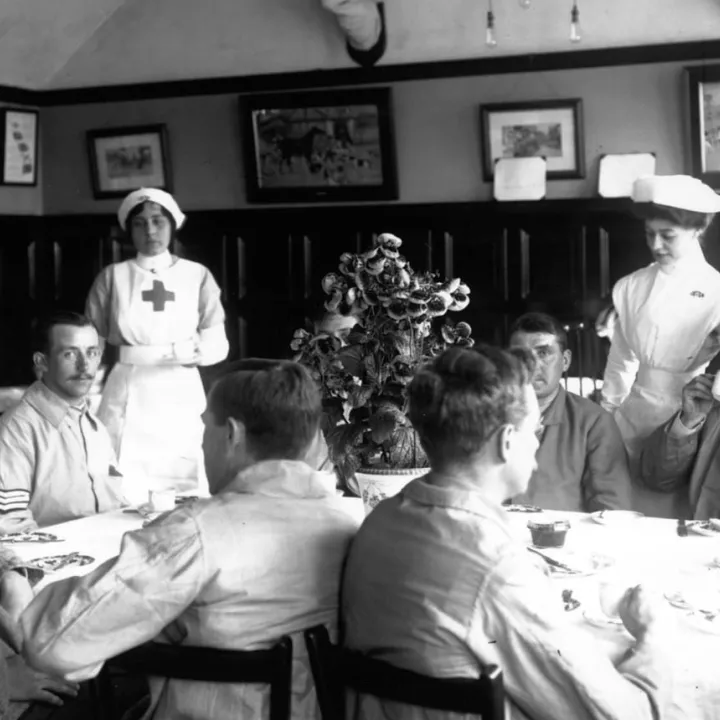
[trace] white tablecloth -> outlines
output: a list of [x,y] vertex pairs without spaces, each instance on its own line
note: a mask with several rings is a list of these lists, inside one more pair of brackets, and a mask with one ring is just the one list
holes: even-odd
[[[568,614],[579,627],[591,634],[614,660],[619,659],[635,641],[622,627],[588,622],[585,613],[596,615],[598,584],[611,573],[628,577],[632,584],[649,583],[664,592],[695,582],[720,583],[720,569],[712,562],[720,556],[720,539],[691,535],[683,538],[676,535],[676,521],[646,517],[624,527],[610,527],[599,525],[586,515],[569,513],[508,513],[520,539],[529,545],[531,541],[527,524],[529,520],[562,517],[570,520],[571,528],[567,535],[566,548],[576,553],[597,553],[612,558],[615,564],[606,573],[582,578],[557,578],[558,594],[569,588],[582,605]],[[667,717],[673,719],[720,720],[720,672],[717,667],[720,656],[720,620],[704,625],[702,619],[691,617],[684,611],[670,607],[679,627],[674,655],[673,705]],[[21,558],[29,561],[39,556],[77,551],[94,557],[96,562],[80,569],[72,569],[45,576],[40,586],[65,577],[90,571],[103,561],[117,554],[123,533],[140,528],[143,521],[139,515],[119,510],[74,521],[43,529],[64,539],[62,543],[14,545],[13,549]],[[362,500],[342,497],[341,502],[348,512],[360,520],[364,517]]]
[[[586,617],[597,618],[599,608],[598,592],[600,583],[607,579],[628,580],[628,585],[647,584],[663,594],[695,585],[720,588],[720,570],[714,561],[720,557],[720,538],[690,534],[686,537],[677,536],[677,521],[655,518],[643,518],[622,527],[609,527],[598,524],[587,515],[572,513],[509,513],[520,538],[530,546],[531,539],[527,521],[549,517],[569,519],[571,524],[566,541],[567,550],[577,554],[593,553],[614,559],[614,566],[603,572],[583,578],[555,577],[559,593],[568,588],[581,603],[580,607],[567,613],[575,623],[593,636],[615,662],[619,660],[635,642],[622,626],[591,622]],[[720,720],[720,672],[717,667],[720,656],[720,619],[709,622],[703,618],[667,604],[678,627],[676,644],[673,650],[672,704],[667,717],[676,720]]]

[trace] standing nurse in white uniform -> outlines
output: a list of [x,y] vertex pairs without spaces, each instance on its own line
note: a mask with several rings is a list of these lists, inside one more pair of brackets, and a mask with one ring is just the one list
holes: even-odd
[[[720,348],[716,330],[720,325],[720,274],[705,260],[700,240],[716,212],[720,211],[720,198],[711,188],[695,178],[680,175],[643,177],[635,182],[632,196],[637,214],[645,220],[646,241],[653,257],[653,263],[619,280],[613,288],[613,301],[618,317],[605,370],[602,397],[602,405],[614,414],[627,448],[632,468],[646,437],[681,407],[682,388],[693,377],[701,373]],[[635,508],[647,514],[668,517],[683,516],[686,499],[635,488]]]
[[170,242],[186,219],[173,197],[162,190],[142,188],[129,194],[118,209],[120,227],[126,231],[137,251],[136,258],[106,267],[95,280],[87,299],[86,312],[103,338],[118,349],[118,360],[107,379],[98,413],[110,432],[127,485],[124,489],[129,499],[147,499],[148,481],[178,490],[202,490],[205,481],[202,454],[202,413],[207,403],[197,366],[215,364],[225,359],[228,352],[220,290],[210,271],[201,264],[176,257],[169,252]]

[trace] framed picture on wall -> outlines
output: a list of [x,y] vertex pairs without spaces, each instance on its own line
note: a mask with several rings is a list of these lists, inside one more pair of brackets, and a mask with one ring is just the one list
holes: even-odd
[[547,160],[547,179],[583,178],[585,173],[585,165],[581,99],[568,99],[485,105],[480,107],[481,125],[481,143],[484,180],[489,181],[493,178],[495,161],[502,158],[543,157]]
[[4,132],[2,167],[2,185],[35,186],[37,182],[38,144],[38,135],[39,115],[37,111],[19,108],[3,108],[2,113]]
[[689,82],[690,104],[690,142],[692,174],[717,190],[720,190],[720,65],[704,66],[687,68]]
[[291,202],[385,200],[397,199],[398,195],[390,89],[385,88],[358,89],[257,95],[240,97],[248,200],[252,202]]
[[94,197],[99,199],[121,197],[131,191],[140,187],[153,187],[171,191],[171,170],[166,127],[162,124],[88,131],[87,136],[91,177]]

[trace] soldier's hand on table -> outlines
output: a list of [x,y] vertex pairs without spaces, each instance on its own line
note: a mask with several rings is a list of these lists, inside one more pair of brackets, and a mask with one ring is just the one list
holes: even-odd
[[680,419],[683,425],[689,429],[693,429],[704,420],[711,408],[714,402],[712,394],[713,376],[707,374],[703,374],[694,378],[687,383],[683,389],[682,394],[682,407]]
[[666,602],[659,592],[650,590],[641,584],[627,590],[620,602],[618,608],[619,615],[629,633],[639,641],[643,640],[645,636],[656,631],[662,632],[672,627],[672,617]]
[[67,681],[60,677],[50,675],[30,668],[25,662],[21,656],[17,655],[7,658],[9,696],[10,700],[19,701],[38,701],[58,706],[64,704],[61,695],[73,697],[77,696],[80,687],[76,682]]

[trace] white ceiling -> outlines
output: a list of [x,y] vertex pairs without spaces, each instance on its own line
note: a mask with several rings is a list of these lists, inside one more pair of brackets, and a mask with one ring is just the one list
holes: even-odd
[[[0,84],[35,89],[51,89],[351,67],[336,20],[315,0],[0,0]],[[529,10],[522,9],[518,0],[494,0],[498,45],[493,51],[484,45],[484,29],[487,0],[385,0],[389,46],[381,64],[390,64],[663,43],[720,39],[720,0],[578,0],[584,34],[582,43],[572,46],[568,40],[571,0],[533,0]]]

